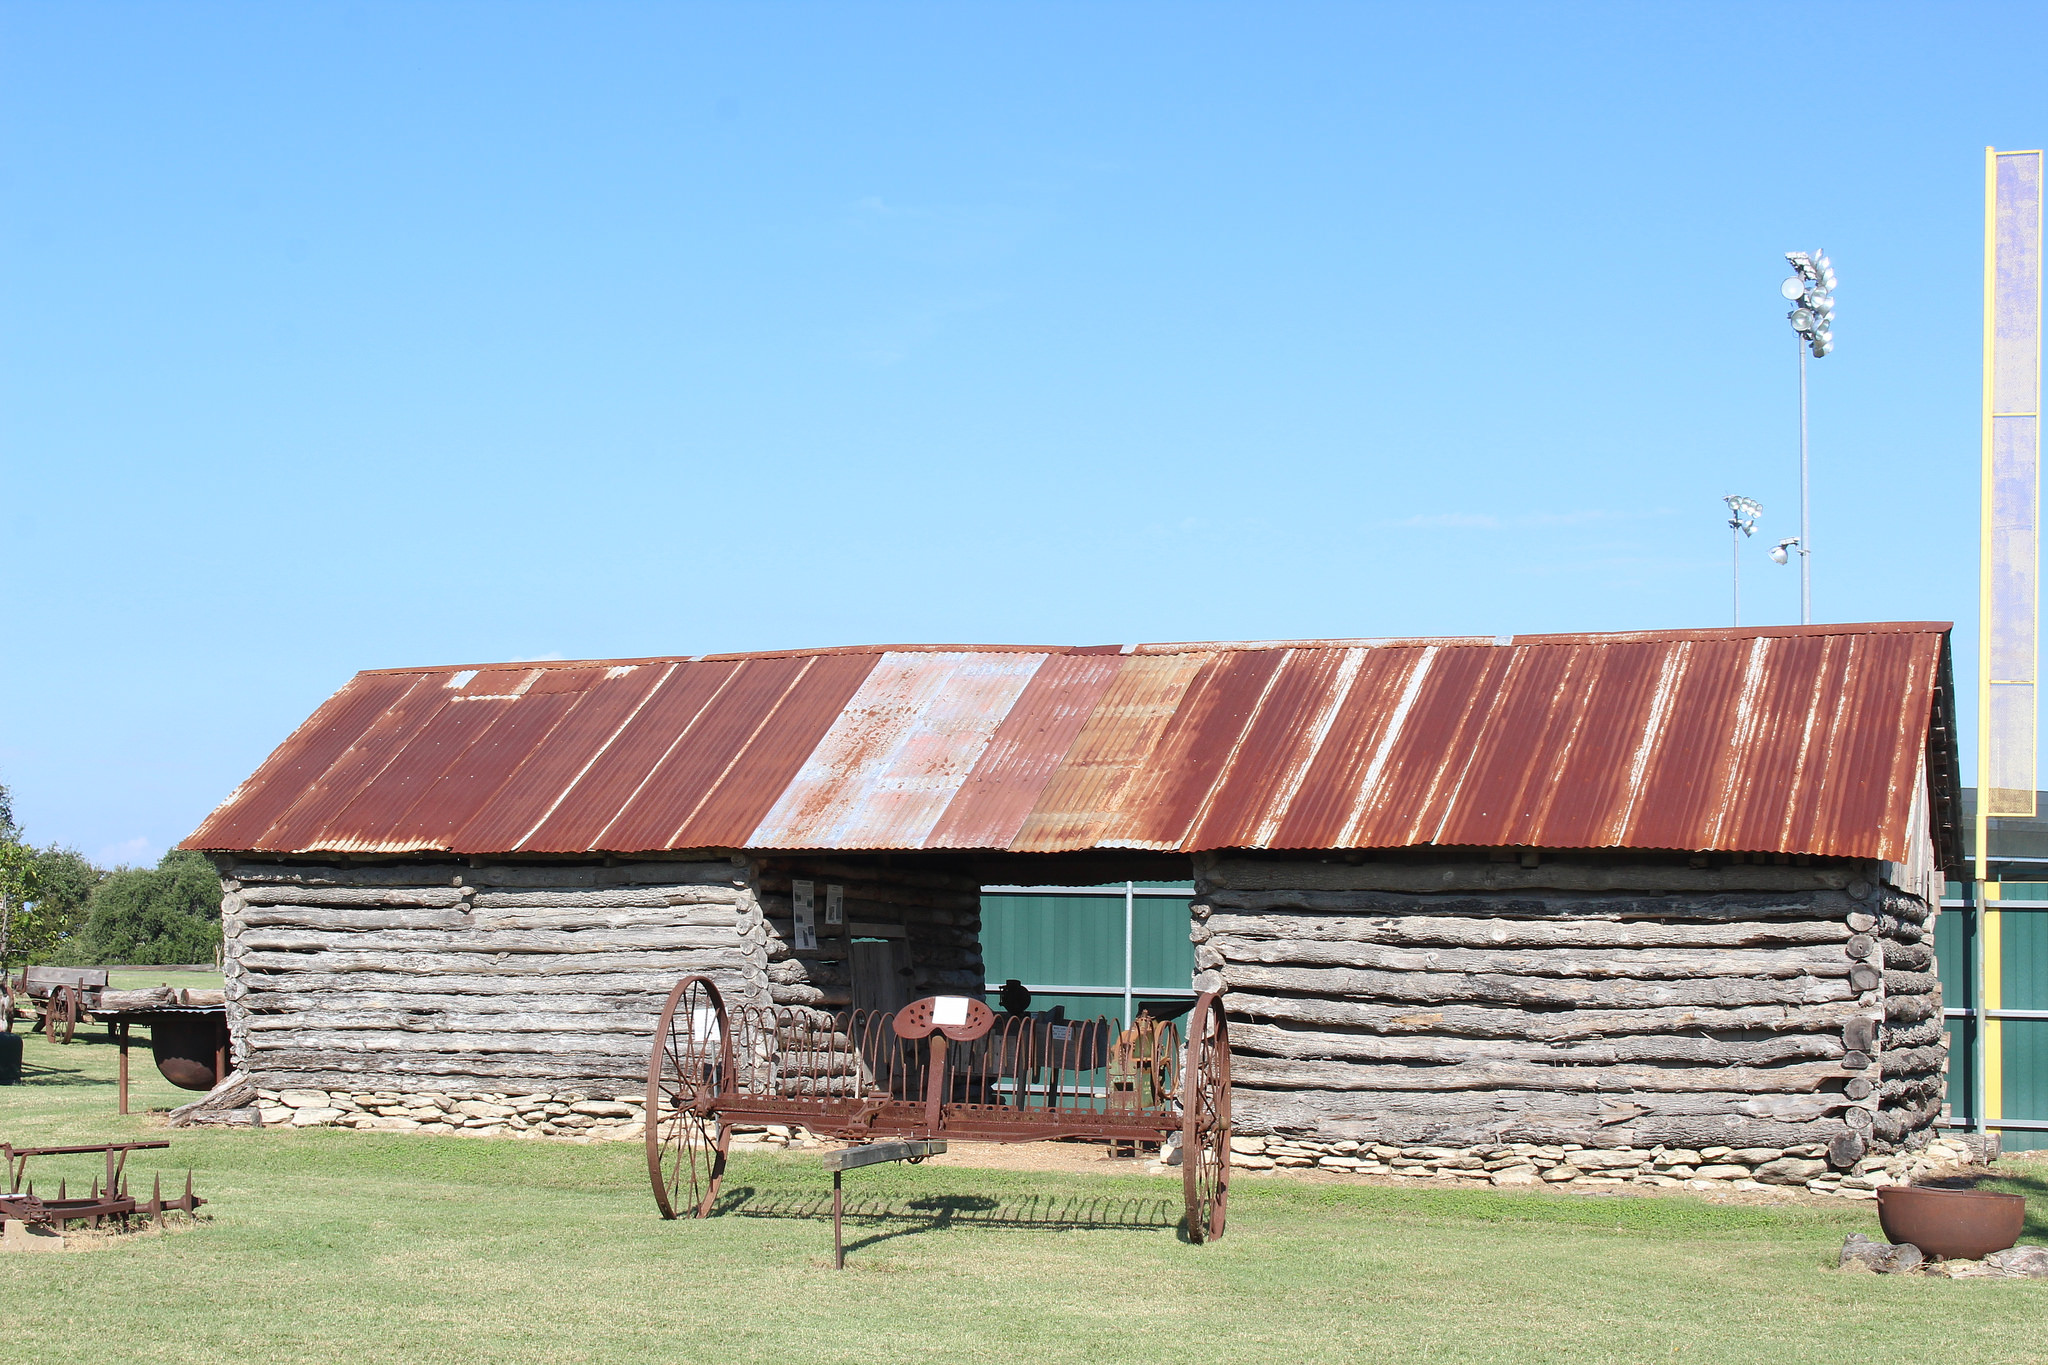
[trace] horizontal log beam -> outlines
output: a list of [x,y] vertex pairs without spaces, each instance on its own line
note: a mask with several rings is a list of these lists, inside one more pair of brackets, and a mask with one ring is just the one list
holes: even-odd
[[417,1055],[456,1055],[475,1056],[526,1053],[563,1058],[595,1056],[640,1059],[642,1066],[649,1054],[654,1021],[650,1019],[638,1034],[622,1029],[610,1032],[545,1035],[527,1033],[441,1032],[414,1032],[399,1030],[337,1030],[307,1029],[290,1032],[253,1032],[248,1042],[254,1056],[274,1051],[306,1050],[322,1053],[373,1053],[393,1057]]
[[1534,948],[1524,950],[1390,946],[1375,943],[1219,938],[1210,942],[1226,962],[1339,966],[1390,972],[1446,972],[1582,979],[1688,980],[1719,977],[1749,978],[1846,977],[1853,966],[1836,945],[1792,948]]
[[507,953],[502,959],[490,953],[411,951],[246,952],[239,960],[244,970],[341,974],[362,972],[439,973],[491,976],[541,977],[599,972],[668,972],[673,977],[723,968],[739,970],[744,960],[738,944],[724,951],[596,951],[577,953]]
[[252,1060],[251,1075],[264,1089],[314,1088],[413,1093],[488,1091],[510,1094],[561,1088],[547,1082],[566,1081],[619,1086],[596,1093],[633,1094],[645,1088],[645,1063],[628,1065],[630,1059],[597,1057],[552,1060],[542,1055],[518,1054],[466,1057],[338,1054],[304,1051],[271,1053]]
[[1883,1074],[1888,1078],[1923,1073],[1938,1073],[1948,1059],[1948,1049],[1939,1043],[1927,1046],[1888,1049],[1880,1054],[1879,1061]]
[[1235,991],[1225,998],[1231,1018],[1247,1017],[1307,1025],[1369,1030],[1381,1034],[1432,1034],[1536,1040],[1550,1042],[1635,1035],[1706,1031],[1765,1030],[1779,1032],[1810,1032],[1842,1027],[1851,1018],[1867,1016],[1868,1010],[1850,1002],[1809,1005],[1757,1005],[1721,1008],[1687,1006],[1631,1009],[1524,1010],[1471,1005],[1424,1006]]
[[1342,891],[1295,889],[1244,891],[1212,888],[1196,901],[1192,911],[1198,918],[1236,911],[1256,918],[1291,911],[1317,915],[1353,915],[1384,918],[1432,918],[1553,922],[1710,924],[1724,922],[1748,924],[1846,922],[1866,905],[1837,890],[1705,894],[1567,893],[1558,891],[1410,893],[1367,890]]
[[667,964],[651,969],[625,970],[609,967],[593,956],[587,970],[543,973],[513,972],[489,974],[394,968],[339,972],[284,969],[273,972],[256,967],[230,980],[231,992],[238,985],[252,1006],[273,996],[284,998],[307,995],[348,998],[358,991],[400,994],[535,997],[541,992],[586,995],[657,993],[665,997],[685,974],[709,975],[725,994],[730,1008],[740,1003],[750,974],[745,963],[733,959],[683,966]]
[[341,1007],[278,1013],[258,1013],[248,1016],[246,1026],[253,1034],[289,1034],[301,1032],[346,1031],[364,1033],[382,1032],[421,1035],[558,1033],[564,1036],[630,1034],[645,1038],[654,1032],[663,1001],[652,999],[636,1008],[623,1006],[607,1012],[564,1012],[551,1009],[552,1001],[538,1000],[525,1012],[446,1010],[426,1012],[358,1008],[354,1000]]
[[477,892],[474,899],[477,908],[511,911],[656,909],[679,906],[735,906],[752,901],[746,888],[727,885],[681,884],[598,890],[507,889]]
[[1939,992],[1942,986],[1937,974],[1931,972],[1885,970],[1882,979],[1887,996],[1919,995]]
[[1250,940],[1333,941],[1395,945],[1487,948],[1703,948],[1845,942],[1851,935],[1841,920],[1814,919],[1713,922],[1570,917],[1535,919],[1427,914],[1370,916],[1263,914],[1213,912],[1197,935],[1197,942],[1219,937]]
[[1910,1049],[1933,1045],[1942,1045],[1946,1035],[1945,1022],[1937,1017],[1915,1024],[1888,1030],[1883,1039],[1882,1046],[1886,1051]]
[[622,864],[614,867],[498,864],[477,868],[461,863],[342,866],[248,863],[233,865],[225,877],[249,887],[264,884],[352,887],[459,885],[478,888],[593,889],[649,885],[737,885],[745,881],[745,870],[722,857],[715,860],[667,860]]
[[1783,1122],[1732,1114],[1648,1115],[1622,1124],[1606,1124],[1592,1117],[1530,1111],[1504,1112],[1489,1109],[1436,1115],[1389,1114],[1366,1116],[1304,1100],[1297,1094],[1284,1096],[1249,1093],[1234,1100],[1234,1126],[1243,1133],[1299,1132],[1326,1138],[1386,1142],[1398,1145],[1466,1146],[1501,1142],[1576,1143],[1589,1147],[1652,1147],[1660,1143],[1675,1147],[1750,1146],[1778,1148],[1829,1141],[1848,1131],[1837,1118]]
[[1886,968],[1907,971],[1933,971],[1936,965],[1936,956],[1932,946],[1924,943],[1891,943],[1886,946],[1884,952],[1884,964]]
[[1941,1007],[1939,994],[1930,994],[1890,996],[1885,1000],[1884,1007],[1887,1020],[1894,1023],[1910,1024],[1937,1017]]
[[569,1021],[584,1019],[595,1021],[591,1026],[602,1027],[615,1015],[658,1014],[668,995],[666,989],[599,994],[559,994],[546,990],[529,990],[503,996],[438,992],[438,978],[425,978],[423,992],[357,991],[310,993],[258,992],[244,998],[251,1007],[249,1027],[290,1027],[295,1019],[326,1027],[351,1027],[356,1019],[437,1019],[457,1014],[478,1018],[502,1016],[513,1020],[544,1011],[547,1018],[563,1020],[562,1027],[582,1027]]
[[1533,869],[1506,863],[1453,864],[1380,862],[1355,864],[1217,857],[1201,873],[1203,880],[1217,887],[1239,890],[1372,890],[1401,892],[1558,891],[1716,892],[1862,889],[1866,898],[1876,889],[1860,872],[1848,868],[1786,865],[1735,865],[1707,868],[1659,864],[1545,862]]
[[1839,1033],[1787,1033],[1737,1041],[1689,1035],[1645,1035],[1584,1042],[1551,1043],[1505,1039],[1431,1036],[1388,1036],[1372,1033],[1310,1031],[1236,1020],[1229,1027],[1233,1053],[1310,1060],[1378,1061],[1453,1064],[1476,1060],[1526,1061],[1568,1066],[1607,1066],[1630,1062],[1664,1062],[1764,1067],[1793,1061],[1841,1059],[1845,1049]]
[[473,923],[470,916],[461,908],[423,909],[325,908],[310,905],[273,903],[246,909],[224,917],[227,922],[242,929],[288,926],[334,931],[383,930],[461,930]]
[[1839,1067],[1831,1063],[1795,1064],[1766,1068],[1687,1066],[1563,1066],[1492,1060],[1449,1065],[1381,1066],[1348,1061],[1294,1060],[1241,1054],[1233,1058],[1233,1083],[1247,1087],[1366,1091],[1549,1090],[1579,1093],[1706,1092],[1809,1093],[1843,1077]]
[[576,930],[365,930],[338,932],[277,926],[247,927],[239,937],[244,947],[252,951],[313,953],[334,952],[367,953],[385,949],[412,952],[449,952],[530,955],[553,955],[639,951],[740,951],[740,937],[730,928],[687,926],[654,926]]
[[1818,1004],[1855,998],[1848,982],[1838,978],[1797,977],[1786,979],[1735,978],[1674,981],[1588,981],[1513,975],[1378,971],[1337,968],[1282,967],[1229,963],[1220,970],[1230,990],[1280,991],[1329,996],[1418,1003],[1489,1002],[1532,1006],[1610,1008],[1641,1008],[1682,1005]]
[[389,907],[443,908],[461,906],[465,899],[463,890],[452,886],[408,887],[314,887],[288,885],[246,887],[239,894],[245,904],[252,907],[285,904],[313,907]]

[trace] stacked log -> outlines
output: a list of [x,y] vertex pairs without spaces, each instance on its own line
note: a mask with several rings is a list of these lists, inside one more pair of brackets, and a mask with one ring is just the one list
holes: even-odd
[[[979,883],[971,878],[941,871],[822,860],[776,860],[763,862],[756,871],[756,884],[764,918],[768,990],[775,1003],[840,1010],[853,1004],[851,966],[847,956],[852,938],[882,936],[901,942],[909,1000],[942,993],[978,995],[984,990]],[[816,948],[795,949],[791,886],[799,878],[814,883]],[[842,887],[846,925],[825,924],[827,887]]]
[[237,1062],[263,1088],[363,1091],[552,1091],[575,1085],[616,1090],[642,1081],[659,1010],[680,976],[698,972],[715,980],[734,1005],[767,1003],[766,934],[746,870],[724,859],[597,866],[414,864],[345,867],[243,862],[225,869],[223,905],[228,1011]]
[[1931,956],[1907,945],[1926,917],[1920,902],[1878,885],[1875,866],[1575,864],[1346,863],[1198,857],[1197,987],[1228,991],[1238,1131],[1392,1145],[1578,1144],[1588,1148],[1822,1150],[1841,1167],[1925,1124],[1938,1075],[1938,1040],[1905,1031],[1926,1021],[1932,970]]
[[1880,1151],[1908,1144],[1932,1127],[1944,1101],[1948,1065],[1941,992],[1933,948],[1935,905],[1888,887],[1871,912],[1853,917],[1851,926],[1871,944],[1869,964],[1882,972],[1884,1009],[1875,1056],[1866,1081],[1879,1102],[1871,1135]]

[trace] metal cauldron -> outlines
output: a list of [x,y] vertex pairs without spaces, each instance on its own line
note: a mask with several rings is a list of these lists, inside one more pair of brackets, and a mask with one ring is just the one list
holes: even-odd
[[1985,1191],[1888,1185],[1877,1190],[1879,1222],[1889,1243],[1911,1243],[1929,1257],[1972,1261],[2013,1246],[2023,1230],[2026,1206],[2021,1196]]
[[189,1012],[158,1012],[149,1016],[152,1055],[158,1070],[171,1084],[187,1090],[210,1091],[223,1079],[218,1068],[224,1064],[228,1043],[228,1031],[224,1013],[218,1010]]

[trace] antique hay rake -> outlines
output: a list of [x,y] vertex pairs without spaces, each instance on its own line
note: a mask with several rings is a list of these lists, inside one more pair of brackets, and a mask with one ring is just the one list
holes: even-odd
[[1165,1143],[1180,1135],[1188,1239],[1198,1243],[1225,1232],[1230,1142],[1230,1059],[1224,1011],[1215,994],[1202,994],[1188,1015],[1185,1043],[1177,1026],[1140,1017],[1136,1028],[1121,1033],[1112,1020],[1074,1021],[1027,1015],[997,1015],[979,999],[940,996],[919,1000],[895,1012],[829,1011],[791,1006],[728,1008],[713,981],[692,975],[675,986],[660,1017],[648,1070],[646,1146],[650,1178],[662,1217],[707,1216],[716,1198],[734,1123],[799,1125],[827,1137],[861,1144],[883,1138],[984,1140],[1005,1143],[1071,1138]]

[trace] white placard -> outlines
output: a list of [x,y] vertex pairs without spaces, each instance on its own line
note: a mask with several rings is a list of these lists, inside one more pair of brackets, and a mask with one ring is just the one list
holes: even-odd
[[1071,1034],[1071,1026],[1065,1025],[1053,1025],[1050,1030],[1051,1039],[1055,1042],[1066,1042],[1070,1040]]
[[828,884],[826,890],[825,913],[825,923],[829,926],[836,926],[845,924],[844,897],[844,886],[837,884]]
[[935,1026],[961,1026],[967,1022],[969,1001],[967,997],[951,996],[941,996],[934,999],[933,1022]]
[[794,880],[792,884],[792,895],[794,919],[793,947],[798,950],[814,950],[817,946],[815,918],[815,883],[809,880]]
[[719,1018],[717,1011],[707,1006],[700,1006],[692,1011],[692,1033],[695,1039],[702,1041],[707,1048],[716,1048],[722,1040]]

